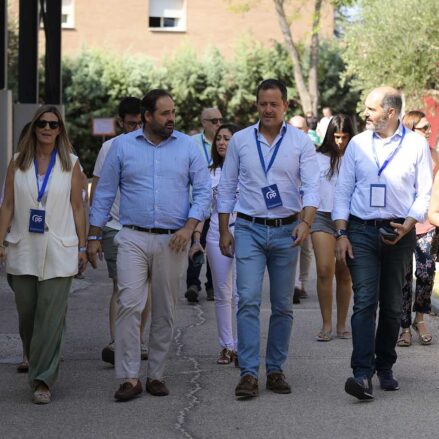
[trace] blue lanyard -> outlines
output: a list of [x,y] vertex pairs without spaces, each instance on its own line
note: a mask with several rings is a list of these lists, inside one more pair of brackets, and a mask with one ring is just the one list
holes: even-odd
[[52,153],[50,161],[41,188],[39,186],[38,172],[38,168],[36,158],[34,158],[34,165],[36,177],[38,196],[37,201],[40,202],[44,194],[50,175],[55,163],[57,151],[55,147]]
[[372,133],[372,143],[373,151],[375,162],[378,168],[378,176],[380,176],[399,150],[406,133],[406,130],[404,126],[402,128],[402,135],[400,140],[396,148],[392,151],[384,162],[381,167],[380,167],[376,151],[374,133]]
[[212,159],[209,156],[207,149],[206,144],[204,140],[203,133],[201,136],[201,139],[205,155],[207,163],[210,165],[212,163]]
[[267,168],[266,169],[265,163],[262,152],[260,142],[258,138],[258,132],[256,127],[255,129],[255,136],[259,157],[262,168],[264,171],[265,175],[267,175],[272,166],[274,162],[280,146],[283,140],[284,136],[286,132],[286,127],[284,127],[282,131],[281,137],[276,144],[270,161]]

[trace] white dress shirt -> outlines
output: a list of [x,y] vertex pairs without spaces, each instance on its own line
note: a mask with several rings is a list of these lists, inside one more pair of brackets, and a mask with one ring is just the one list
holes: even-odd
[[[318,164],[314,145],[306,134],[288,124],[284,123],[280,131],[271,146],[259,131],[259,122],[234,134],[229,144],[227,153],[218,189],[217,205],[219,213],[230,213],[234,210],[254,217],[275,218],[287,217],[302,210],[302,206],[319,207],[319,179]],[[283,205],[268,210],[262,193],[262,188],[273,184],[277,185]],[[277,143],[283,131],[286,130],[275,160],[269,171],[265,174],[260,161],[255,135],[255,129],[261,145],[262,154],[267,168],[272,157]],[[236,190],[239,182],[239,197],[236,203]]]
[[[365,220],[370,219],[413,218],[420,222],[424,221],[427,214],[432,184],[432,161],[427,141],[421,136],[407,129],[399,148],[379,177],[377,161],[381,167],[400,143],[404,130],[401,123],[395,133],[387,139],[382,139],[373,132],[368,130],[352,138],[345,152],[336,186],[332,219],[348,220],[349,213]],[[386,207],[370,207],[371,184],[386,184]],[[376,156],[374,152],[373,144],[375,144]]]

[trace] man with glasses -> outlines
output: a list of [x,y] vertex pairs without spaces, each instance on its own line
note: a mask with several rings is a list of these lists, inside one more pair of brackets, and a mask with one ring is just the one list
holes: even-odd
[[[115,323],[117,312],[118,289],[117,282],[117,246],[114,242],[115,235],[123,228],[119,222],[119,216],[120,194],[118,191],[110,213],[111,217],[103,229],[102,238],[102,247],[107,266],[109,276],[113,282],[113,292],[110,301],[109,313],[110,335],[110,342],[102,351],[101,357],[103,361],[114,365],[114,351]],[[131,132],[142,127],[141,114],[141,103],[140,99],[133,97],[126,97],[120,103],[118,109],[118,123],[123,135]],[[94,194],[101,175],[103,164],[113,142],[117,137],[105,141],[99,152],[93,173],[93,179],[91,188],[90,205],[92,204]],[[148,351],[146,345],[143,340],[143,335],[146,322],[150,309],[150,300],[148,300],[142,313],[140,330],[141,340],[141,359],[145,361],[148,357]]]
[[[211,147],[216,132],[223,121],[222,115],[219,109],[215,108],[206,108],[202,110],[200,119],[203,130],[201,133],[192,136],[206,161],[208,167],[211,163]],[[187,289],[185,296],[190,303],[194,303],[198,302],[198,294],[201,289],[201,283],[199,279],[202,265],[194,265],[190,258],[187,273]],[[208,262],[206,260],[206,275],[207,281],[205,285],[207,300],[214,300],[214,294],[210,269]],[[210,220],[206,219],[202,233],[198,231],[194,231],[193,241],[199,240],[204,249],[206,242],[206,238],[209,227]]]

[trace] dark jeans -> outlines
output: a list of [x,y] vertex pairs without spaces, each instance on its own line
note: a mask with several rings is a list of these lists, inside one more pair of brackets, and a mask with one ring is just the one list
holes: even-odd
[[[187,271],[187,278],[186,283],[188,288],[193,285],[197,286],[199,291],[201,288],[201,283],[199,279],[202,265],[194,267],[190,258]],[[207,281],[205,285],[206,290],[214,288],[213,287],[211,273],[209,264],[206,257],[206,275]],[[205,221],[200,240],[201,245],[205,248],[206,242],[206,238],[210,223],[210,219]]]
[[[375,371],[390,370],[397,359],[395,348],[398,337],[402,308],[402,289],[405,283],[405,277],[416,243],[416,237],[414,229],[394,245],[387,245],[383,243],[379,235],[378,228],[351,221],[348,228],[348,236],[353,248],[354,259],[347,259],[353,283],[354,305],[351,323],[353,338],[353,349],[351,361],[351,365],[355,377],[372,377]],[[376,314],[379,303],[379,314],[378,325],[376,330]]]

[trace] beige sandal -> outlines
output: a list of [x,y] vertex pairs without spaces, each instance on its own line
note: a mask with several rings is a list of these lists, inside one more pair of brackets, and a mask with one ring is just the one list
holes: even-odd
[[407,347],[411,346],[412,342],[412,337],[411,333],[410,328],[403,328],[400,334],[399,338],[397,342],[397,346],[402,347]]
[[414,321],[412,325],[412,328],[417,332],[421,345],[430,345],[432,342],[432,336],[429,332],[421,333],[418,327],[419,324],[424,324],[424,323],[423,319],[422,321]]

